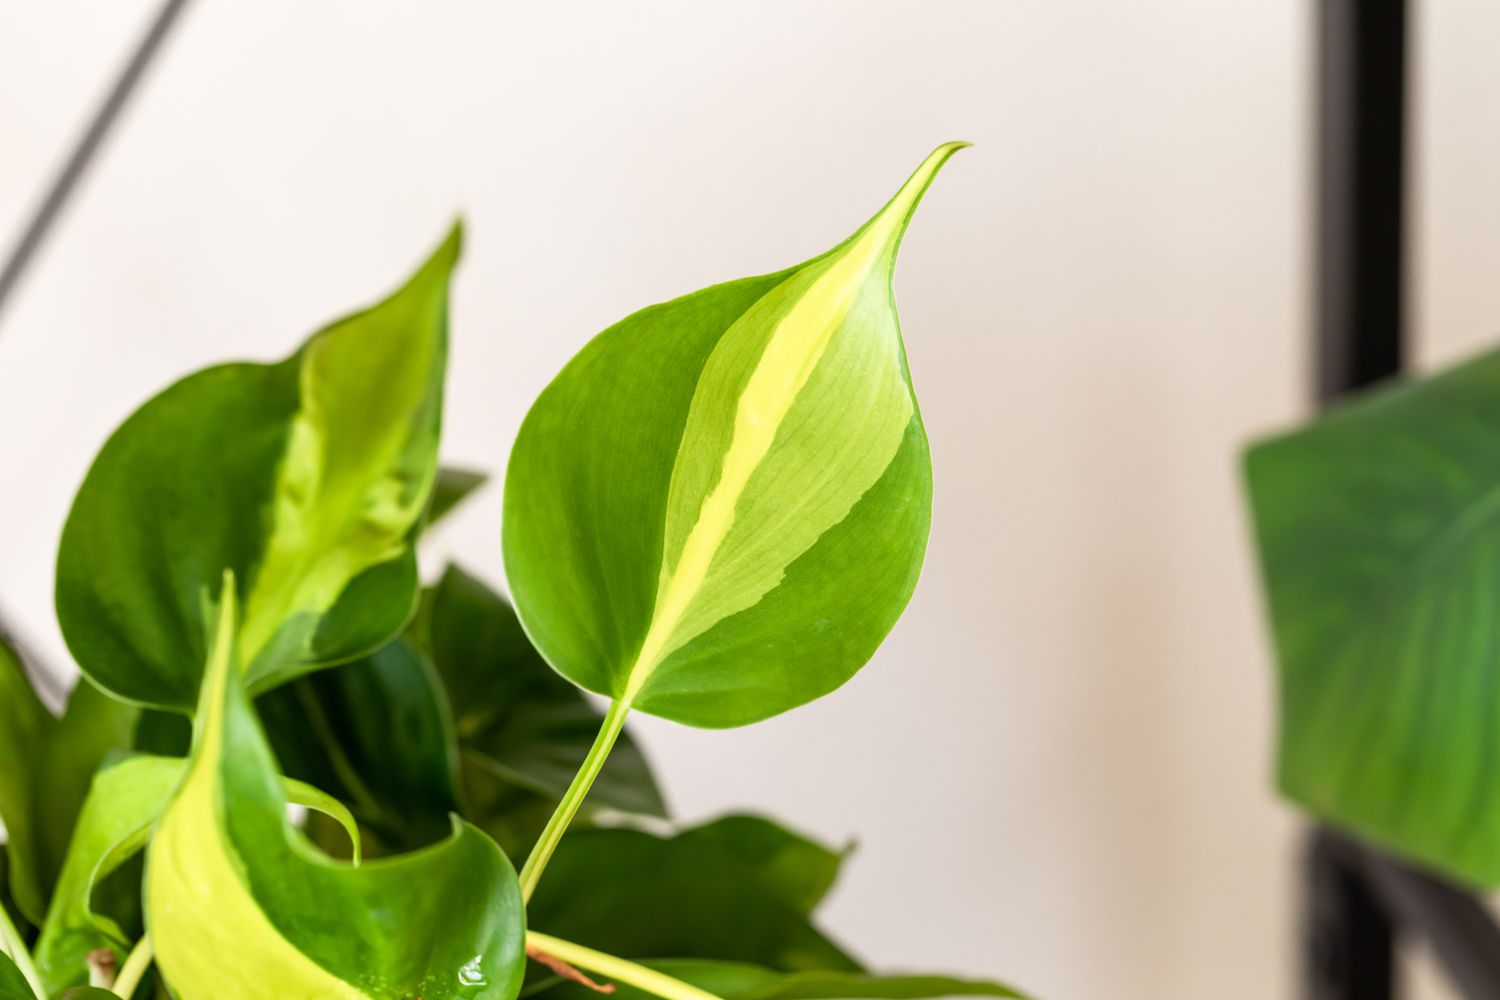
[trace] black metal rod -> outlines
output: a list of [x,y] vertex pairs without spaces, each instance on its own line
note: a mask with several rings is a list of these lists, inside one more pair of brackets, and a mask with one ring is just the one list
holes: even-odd
[[[1317,0],[1316,46],[1317,272],[1315,391],[1323,404],[1399,372],[1403,353],[1407,7],[1405,0]],[[1324,830],[1312,831],[1305,862],[1303,983],[1307,1000],[1390,1000],[1395,994],[1396,917],[1369,884],[1365,858],[1351,844]]]
[[[1323,404],[1399,373],[1404,353],[1408,5],[1405,0],[1318,0],[1318,248],[1316,392]],[[1325,828],[1312,831],[1306,863],[1306,992],[1310,1000],[1389,1000],[1395,993],[1395,946],[1398,933],[1425,939],[1453,983],[1468,997],[1478,1000],[1500,999],[1500,927],[1481,900],[1465,890]]]
[[80,181],[96,157],[101,147],[189,0],[166,0],[138,43],[30,218],[0,271],[0,316],[37,252]]
[[1319,399],[1326,401],[1397,373],[1402,365],[1404,316],[1405,156],[1407,106],[1407,0],[1319,0],[1317,35],[1318,273],[1316,386]]
[[1423,937],[1453,983],[1467,997],[1477,1000],[1500,998],[1500,929],[1488,908],[1472,894],[1441,879],[1364,848],[1357,849],[1366,887],[1406,932]]
[[1316,830],[1310,838],[1304,873],[1306,883],[1304,995],[1310,1000],[1387,1000],[1394,996],[1395,929],[1389,915],[1368,884],[1361,851],[1353,844],[1325,830]]
[[[25,226],[0,271],[0,316],[78,184],[96,158],[103,143],[187,5],[188,0],[165,0],[157,14],[140,39]],[[66,694],[56,676],[20,641],[15,630],[0,613],[0,640],[6,640],[22,659],[22,664],[45,699],[59,706]]]

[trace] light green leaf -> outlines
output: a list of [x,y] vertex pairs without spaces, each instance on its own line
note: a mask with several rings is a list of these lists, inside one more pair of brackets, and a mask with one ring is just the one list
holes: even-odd
[[[526,637],[510,605],[495,591],[458,567],[450,566],[431,594],[428,644],[455,710],[465,769],[480,769],[501,780],[555,800],[560,799],[586,757],[603,719],[578,689],[551,670]],[[661,817],[667,811],[645,756],[627,732],[619,740],[593,786],[589,803],[622,811]]]
[[[932,998],[968,996],[1023,998],[1023,994],[1006,985],[990,981],[931,975],[882,975],[841,972],[779,973],[761,966],[728,962],[683,959],[650,961],[642,964],[727,1000],[928,1000]],[[550,1000],[588,1000],[588,990],[577,984],[553,981],[544,988],[528,992],[528,997],[543,996]],[[649,994],[617,982],[614,1000],[646,1000]]]
[[84,481],[66,525],[59,554],[57,601],[62,630],[77,661],[96,683],[127,701],[186,711],[194,706],[210,628],[201,601],[225,567],[235,570],[245,610],[236,648],[254,694],[298,674],[372,651],[400,631],[411,613],[418,588],[412,541],[428,504],[436,469],[446,343],[448,281],[460,249],[457,229],[426,264],[393,296],[316,334],[292,357],[276,365],[232,364],[207,369],[178,382],[144,405],[111,436]]
[[472,494],[484,486],[489,480],[489,474],[474,470],[446,466],[439,468],[427,517],[428,527],[445,517]]
[[1247,454],[1248,483],[1280,669],[1279,784],[1284,793],[1320,818],[1465,882],[1500,886],[1500,806],[1492,780],[1500,761],[1500,619],[1500,469],[1493,459],[1500,446],[1500,352],[1493,352],[1435,377],[1384,389],[1336,410],[1303,430],[1260,444]]
[[37,804],[38,854],[42,884],[49,892],[65,866],[67,847],[95,775],[108,760],[131,749],[141,710],[111,699],[81,677],[71,692],[62,715],[35,767]]
[[354,1000],[445,1000],[456,997],[511,1000],[519,990],[524,960],[524,918],[516,876],[501,851],[478,830],[458,822],[450,839],[422,851],[357,867],[326,858],[284,821],[286,798],[234,664],[234,587],[226,581],[197,717],[194,749],[186,778],[163,817],[148,850],[146,877],[147,924],[160,970],[180,1000],[213,1000],[228,995],[247,1000],[302,996]]
[[785,971],[837,970],[857,973],[859,964],[808,921],[806,900],[827,878],[821,860],[796,871],[765,864],[766,850],[749,850],[721,831],[703,834],[690,831],[673,838],[630,829],[575,830],[562,840],[529,907],[530,924],[539,931],[629,959],[647,959],[668,956],[749,962]]
[[920,570],[930,518],[931,476],[926,438],[912,390],[890,285],[897,249],[916,206],[940,167],[961,143],[937,149],[879,214],[834,250],[784,272],[724,284],[639,312],[596,337],[543,393],[527,417],[512,453],[505,489],[504,548],[507,572],[525,628],[552,665],[580,685],[651,713],[699,726],[739,726],[795,707],[840,686],[866,662],[906,605]]
[[23,763],[38,760],[49,740],[56,722],[35,694],[20,658],[0,635],[0,817],[8,836],[11,889],[17,904],[28,920],[39,924],[45,911],[47,888],[42,877],[41,846],[37,837],[36,797],[33,784],[36,778],[33,768]]
[[[92,950],[108,947],[122,963],[139,928],[122,929],[117,921],[96,908],[96,889],[146,846],[152,827],[183,777],[186,760],[138,755],[106,766],[94,779],[68,846],[67,857],[36,948],[37,967],[49,994],[88,982],[87,958]],[[283,789],[289,801],[331,816],[345,830],[358,848],[358,832],[347,809],[339,801],[304,783],[283,778]],[[139,886],[122,902],[139,917]]]
[[66,862],[36,948],[37,965],[49,994],[88,982],[88,953],[97,948],[110,948],[122,962],[131,942],[128,934],[112,919],[93,910],[92,900],[95,887],[145,845],[152,825],[183,775],[183,760],[143,756],[123,760],[101,770],[93,782],[69,844]]

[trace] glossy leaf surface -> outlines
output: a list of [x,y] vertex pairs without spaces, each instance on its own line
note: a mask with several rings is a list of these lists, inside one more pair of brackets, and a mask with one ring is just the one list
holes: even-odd
[[511,457],[505,488],[504,547],[507,574],[528,632],[553,666],[578,684],[648,712],[702,727],[751,723],[811,700],[841,685],[866,662],[907,604],[920,570],[930,521],[931,475],[927,443],[910,380],[890,286],[897,249],[919,199],[958,143],[935,151],[887,206],[849,240],[805,264],[768,276],[730,282],[636,313],[592,340],[544,392],[526,418]]
[[62,630],[78,663],[96,683],[126,700],[185,711],[194,707],[211,624],[205,617],[203,593],[216,593],[221,571],[234,569],[244,613],[236,647],[254,693],[297,674],[369,652],[400,631],[412,611],[417,584],[412,541],[429,500],[435,472],[446,349],[447,286],[460,249],[457,230],[407,284],[384,302],[328,326],[281,364],[225,364],[188,376],[144,405],[111,436],[89,471],[67,521],[59,554],[57,601]]
[[1500,637],[1500,468],[1493,459],[1500,446],[1500,353],[1491,353],[1432,378],[1388,388],[1341,408],[1303,430],[1260,444],[1247,455],[1248,480],[1280,670],[1279,784],[1284,793],[1322,819],[1467,882],[1500,886],[1500,801],[1493,792],[1500,770]]
[[355,867],[326,858],[284,822],[286,799],[233,661],[233,584],[227,585],[196,723],[195,747],[187,776],[160,823],[149,848],[146,883],[147,919],[160,970],[181,1000],[205,1000],[232,995],[242,1000],[294,996],[383,1000],[470,998],[509,1000],[517,994],[522,974],[524,921],[515,874],[497,847],[474,828],[459,823],[448,840],[420,852]]
[[[553,672],[529,641],[509,604],[487,585],[457,567],[450,567],[431,593],[428,643],[454,709],[466,768],[478,768],[507,783],[554,800],[560,798],[588,753],[603,718],[576,687]],[[589,804],[645,815],[664,816],[667,809],[640,747],[626,733],[621,737],[593,786]]]
[[766,843],[749,850],[746,837],[725,838],[718,833],[699,834],[689,831],[670,839],[631,829],[593,829],[570,832],[558,848],[530,906],[530,921],[536,930],[627,958],[685,957],[747,962],[785,971],[860,971],[858,963],[808,922],[806,901],[828,887],[826,859],[807,856],[797,866],[766,865],[765,859],[785,850],[784,858],[802,852],[786,850],[796,835],[765,831]]
[[[648,966],[727,1000],[927,1000],[931,998],[969,996],[1023,998],[1024,994],[997,982],[932,975],[878,975],[863,973],[831,972],[780,973],[761,966],[737,963],[679,959],[647,962]],[[589,1000],[587,989],[577,984],[559,982],[536,994],[552,1000]],[[623,984],[616,984],[615,1000],[647,1000],[651,995]]]

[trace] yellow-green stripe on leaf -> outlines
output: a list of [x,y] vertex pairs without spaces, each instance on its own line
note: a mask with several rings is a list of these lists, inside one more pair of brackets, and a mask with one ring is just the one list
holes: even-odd
[[962,144],[936,149],[882,211],[844,243],[805,264],[771,275],[724,284],[641,311],[594,338],[543,393],[523,424],[506,477],[505,565],[523,624],[554,667],[585,687],[678,721],[711,727],[744,724],[800,705],[837,687],[864,664],[904,608],[920,570],[930,517],[931,477],[927,444],[908,372],[891,285],[897,250],[915,208],[940,167]]
[[186,377],[145,404],[111,436],[88,473],[67,520],[59,555],[56,603],[65,638],[82,668],[98,685],[129,701],[188,712],[196,702],[209,629],[200,595],[216,590],[219,572],[230,567],[240,583],[243,614],[236,644],[254,694],[300,673],[368,653],[401,630],[414,606],[417,582],[413,543],[434,486],[446,355],[448,283],[461,247],[457,228],[410,280],[386,300],[328,326],[280,364],[223,364]]
[[466,998],[512,1000],[519,990],[524,960],[524,917],[515,872],[497,846],[475,828],[457,821],[449,839],[419,852],[356,866],[326,858],[284,821],[286,797],[234,663],[234,591],[225,587],[196,721],[194,748],[185,780],[162,818],[148,850],[145,886],[147,928],[163,975],[181,1000],[306,997],[324,1000],[390,1000]]
[[[89,982],[89,955],[97,949],[109,949],[122,964],[133,942],[114,919],[95,909],[95,890],[117,869],[144,849],[154,825],[182,781],[187,762],[180,758],[140,755],[109,763],[96,773],[68,844],[66,859],[35,948],[36,965],[49,995]],[[329,815],[354,838],[358,855],[358,832],[346,806],[317,789],[298,781],[281,779],[289,801]]]

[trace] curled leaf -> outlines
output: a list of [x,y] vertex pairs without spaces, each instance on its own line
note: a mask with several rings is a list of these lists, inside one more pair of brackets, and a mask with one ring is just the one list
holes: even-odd
[[128,701],[187,712],[195,705],[212,625],[201,602],[226,567],[235,571],[244,610],[235,644],[253,694],[299,674],[369,652],[398,633],[412,613],[418,586],[413,541],[433,490],[446,356],[447,286],[460,249],[457,229],[424,266],[391,298],[315,333],[295,355],[275,365],[229,363],[184,378],[145,404],[111,436],[89,471],[70,512],[59,552],[56,604],[64,635],[81,668],[101,687]]
[[161,972],[181,1000],[302,996],[352,1000],[466,999],[512,1000],[519,988],[524,960],[524,919],[515,872],[495,844],[474,828],[457,821],[450,839],[425,850],[356,867],[327,858],[284,821],[286,798],[233,661],[235,613],[233,583],[226,583],[196,723],[195,743],[186,778],[161,821],[148,851],[146,876],[147,924]]

